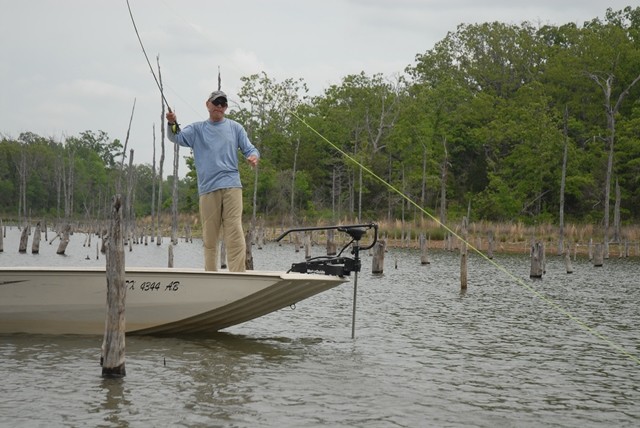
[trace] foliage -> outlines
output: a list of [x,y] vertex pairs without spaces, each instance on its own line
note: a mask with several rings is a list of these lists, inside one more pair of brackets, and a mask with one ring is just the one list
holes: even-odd
[[[634,84],[640,77],[640,8],[628,7],[619,11],[608,9],[604,16],[582,24],[546,25],[490,23],[460,25],[430,49],[416,55],[415,62],[397,76],[361,73],[345,76],[339,84],[329,86],[322,95],[310,98],[304,80],[291,78],[278,83],[264,72],[242,78],[239,107],[231,117],[243,123],[262,156],[258,170],[240,165],[245,199],[245,213],[275,222],[423,219],[427,213],[457,219],[470,213],[473,221],[494,220],[529,224],[558,220],[563,153],[566,142],[568,154],[563,212],[571,222],[602,222],[606,194],[615,199],[614,184],[620,185],[620,211],[624,223],[640,221],[640,84]],[[122,144],[103,133],[87,131],[59,142],[26,132],[15,139],[4,137],[0,142],[0,202],[7,215],[103,216],[118,179],[128,175],[127,166],[121,172]],[[155,173],[147,164],[135,166],[135,216],[150,215]],[[189,173],[179,183],[179,211],[196,214],[198,203],[195,166],[188,157]],[[163,181],[163,195],[170,195],[172,176]],[[159,205],[170,206],[170,196]]]

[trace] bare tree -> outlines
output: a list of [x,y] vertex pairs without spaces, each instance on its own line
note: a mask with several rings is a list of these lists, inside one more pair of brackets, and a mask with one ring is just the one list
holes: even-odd
[[[158,222],[157,239],[156,244],[161,246],[162,240],[160,226],[160,220],[162,201],[162,193],[163,167],[165,155],[165,127],[160,125],[161,133],[161,152],[159,164],[158,183],[158,189],[157,208],[156,212],[158,217]],[[159,60],[159,56],[156,56],[157,61],[159,82],[161,93],[161,112],[160,123],[164,125],[165,109],[164,98],[162,90],[162,83]]]
[[613,166],[614,150],[614,146],[616,131],[616,116],[623,101],[635,85],[640,79],[639,74],[620,94],[614,104],[612,98],[612,91],[615,78],[613,74],[606,75],[606,78],[594,73],[587,73],[588,77],[592,79],[602,90],[608,130],[606,139],[609,151],[605,183],[604,218],[604,246],[605,258],[608,258],[609,230],[610,203],[611,183]]
[[559,212],[559,244],[558,250],[560,255],[564,253],[564,213],[565,193],[566,175],[568,152],[568,107],[565,106],[563,126],[564,143],[562,168],[561,175],[560,191]]

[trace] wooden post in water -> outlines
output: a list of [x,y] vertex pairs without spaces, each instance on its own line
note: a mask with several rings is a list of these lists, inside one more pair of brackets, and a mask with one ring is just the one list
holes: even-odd
[[294,232],[294,241],[295,253],[298,253],[300,249],[300,241],[299,232]]
[[311,231],[306,231],[304,237],[305,258],[305,260],[309,260],[311,257]]
[[624,257],[627,258],[630,256],[630,252],[629,241],[627,237],[624,242],[624,249],[625,247],[624,253]]
[[19,253],[26,253],[27,249],[28,239],[29,230],[30,226],[29,225],[25,225],[22,231],[20,240],[19,245]]
[[382,274],[384,270],[384,262],[385,244],[385,240],[378,240],[373,248],[372,269],[372,273]]
[[421,265],[430,264],[430,262],[428,258],[428,248],[427,241],[426,237],[424,233],[419,234],[419,241],[421,256]]
[[604,251],[603,244],[599,243],[598,243],[594,245],[593,259],[593,263],[594,267],[602,267],[603,265],[604,255]]
[[101,240],[100,251],[102,254],[106,254],[107,249],[106,248],[107,243],[106,238],[108,232],[103,231],[101,236]]
[[543,274],[543,251],[541,242],[534,242],[531,246],[531,259],[530,278],[542,278]]
[[564,261],[567,274],[569,274],[573,273],[573,269],[571,259],[571,253],[570,248],[568,245],[564,250]]
[[39,254],[39,247],[41,239],[41,229],[40,222],[38,222],[35,229],[34,236],[32,244],[32,254]]
[[256,242],[258,250],[262,250],[264,245],[265,239],[265,232],[264,223],[263,225],[262,221],[260,226],[257,230]]
[[0,220],[0,253],[3,252],[3,245],[4,235],[6,234],[5,229],[5,228],[1,219]]
[[126,329],[125,318],[125,303],[126,297],[125,274],[125,261],[122,223],[121,196],[116,194],[113,199],[108,246],[106,256],[107,304],[107,309],[104,338],[102,348],[102,377],[117,378],[126,376],[125,363],[125,333]]
[[173,242],[170,241],[168,249],[168,268],[173,268],[174,266],[174,246]]
[[494,234],[491,230],[488,234],[488,241],[487,256],[489,259],[493,259],[494,255]]
[[252,243],[253,227],[250,227],[245,234],[245,247],[246,245],[245,252],[246,250],[245,268],[247,270],[254,270],[254,263],[252,253]]
[[468,283],[468,269],[467,258],[468,254],[467,249],[467,217],[463,217],[462,224],[462,238],[460,241],[460,278],[461,290],[466,290]]
[[330,230],[327,230],[326,253],[328,256],[332,256],[337,254],[337,245],[334,238],[334,230],[332,229],[328,229]]
[[60,255],[64,255],[69,242],[69,237],[71,226],[69,223],[65,224],[65,225],[61,235],[60,236],[60,241],[56,254]]

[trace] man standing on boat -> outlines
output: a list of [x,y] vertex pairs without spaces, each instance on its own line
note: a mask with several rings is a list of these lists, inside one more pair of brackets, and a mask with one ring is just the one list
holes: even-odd
[[222,91],[213,91],[205,102],[210,119],[188,125],[181,129],[177,126],[177,118],[175,112],[166,113],[168,136],[169,140],[179,145],[192,148],[197,174],[200,213],[203,232],[205,271],[217,271],[218,245],[221,226],[224,234],[223,238],[226,247],[229,270],[233,272],[245,272],[246,249],[242,223],[243,202],[242,197],[242,186],[238,166],[238,149],[253,168],[257,165],[260,155],[255,146],[251,143],[243,126],[237,122],[225,117],[228,101],[226,94]]

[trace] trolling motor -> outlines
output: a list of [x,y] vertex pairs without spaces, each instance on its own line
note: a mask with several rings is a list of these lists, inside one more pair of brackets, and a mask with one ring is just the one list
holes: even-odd
[[[303,262],[294,263],[288,272],[307,273],[322,273],[342,277],[349,276],[351,272],[359,272],[361,268],[361,262],[359,256],[360,250],[367,250],[373,247],[377,241],[377,237],[378,225],[373,223],[368,224],[363,224],[339,226],[315,227],[297,228],[288,230],[282,233],[275,241],[279,241],[291,232],[322,230],[336,230],[346,233],[352,238],[340,251],[336,256],[320,256],[311,258]],[[372,243],[365,247],[360,247],[360,240],[370,229],[374,229],[374,234]],[[353,257],[341,256],[345,249],[354,243],[351,250]]]
[[[351,272],[355,272],[354,279],[351,338],[355,338],[355,327],[358,273],[361,268],[361,262],[359,256],[360,250],[367,250],[373,247],[377,243],[378,225],[373,223],[366,224],[320,227],[299,228],[287,230],[275,240],[279,241],[291,232],[319,230],[337,230],[348,234],[352,238],[340,251],[336,256],[321,256],[309,259],[306,262],[294,263],[288,272],[306,273],[313,272],[320,272],[330,275],[334,275],[342,277],[350,275]],[[374,234],[372,243],[365,247],[361,247],[359,241],[370,229],[374,229]],[[354,244],[351,251],[352,257],[346,257],[341,255],[349,245]]]

